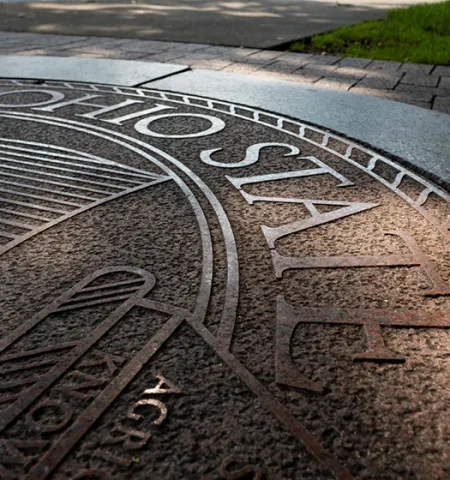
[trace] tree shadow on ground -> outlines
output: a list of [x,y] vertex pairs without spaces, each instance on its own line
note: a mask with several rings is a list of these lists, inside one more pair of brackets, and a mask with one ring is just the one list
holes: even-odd
[[263,48],[268,48],[293,40],[333,29],[339,26],[381,17],[385,13],[384,6],[379,4],[341,5],[331,1],[266,0],[222,2],[218,1],[182,0],[176,3],[169,0],[160,0],[156,3],[144,2],[135,3],[93,2],[58,2],[6,3],[0,4],[0,29],[10,31],[25,31],[39,33],[55,33],[178,41]]

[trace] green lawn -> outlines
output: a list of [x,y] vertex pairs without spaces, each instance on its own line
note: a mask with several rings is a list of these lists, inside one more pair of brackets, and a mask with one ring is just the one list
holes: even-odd
[[291,51],[307,51],[324,52],[343,56],[406,62],[450,65],[450,0],[442,3],[418,5],[404,9],[397,9],[389,11],[384,19],[341,28],[329,33],[318,35],[306,40],[294,42],[290,47]]

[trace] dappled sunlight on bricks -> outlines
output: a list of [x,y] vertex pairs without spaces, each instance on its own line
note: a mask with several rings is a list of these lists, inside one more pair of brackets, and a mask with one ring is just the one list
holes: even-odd
[[83,36],[24,34],[9,32],[0,32],[0,55],[78,57],[118,59],[180,64],[195,69],[216,70],[235,73],[261,76],[269,79],[287,81],[303,84],[313,84],[320,88],[345,91],[384,98],[450,114],[450,67],[420,64],[405,64],[394,62],[355,58],[344,58],[331,55],[322,55],[247,48],[215,46],[202,43],[185,43],[101,37],[91,38]]

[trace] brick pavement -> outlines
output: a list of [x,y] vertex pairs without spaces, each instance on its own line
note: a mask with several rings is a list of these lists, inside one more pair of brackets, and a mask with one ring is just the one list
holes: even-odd
[[24,33],[0,32],[0,55],[42,55],[87,57],[136,60],[186,64],[193,69],[208,69],[262,76],[301,83],[313,84],[319,87],[351,92],[384,98],[450,114],[450,66],[427,65],[337,57],[244,48],[222,47],[198,44],[110,38],[100,38]]

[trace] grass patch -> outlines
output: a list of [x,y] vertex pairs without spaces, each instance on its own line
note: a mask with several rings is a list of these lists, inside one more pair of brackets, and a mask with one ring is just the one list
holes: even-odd
[[348,27],[343,27],[331,32],[315,36],[305,40],[292,43],[290,47],[290,51],[323,52],[350,57],[418,63],[424,63],[450,65],[450,0],[443,3],[418,5],[403,9],[396,9],[389,11],[384,19],[377,21],[371,21]]

